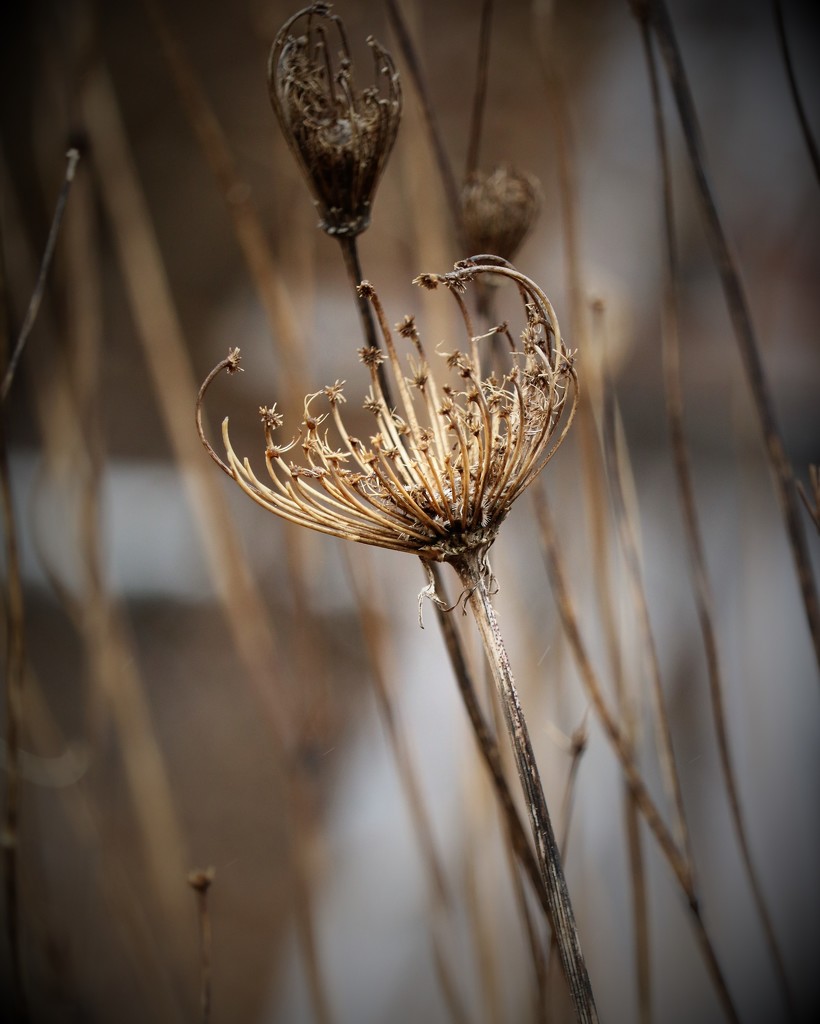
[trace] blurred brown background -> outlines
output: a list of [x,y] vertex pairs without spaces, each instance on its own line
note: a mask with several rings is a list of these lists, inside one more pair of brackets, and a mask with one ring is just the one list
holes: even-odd
[[[358,381],[359,326],[337,247],[324,234],[269,107],[264,72],[269,43],[295,4],[166,1],[161,16],[226,138],[238,178],[226,199],[199,144],[146,5],[126,2],[7,4],[1,34],[2,224],[9,337],[17,336],[35,279],[70,143],[83,151],[43,306],[3,413],[25,602],[26,690],[21,741],[20,936],[25,985],[33,1021],[198,1020],[198,916],[186,872],[212,864],[213,1022],[316,1020],[298,929],[308,907],[331,1019],[344,1024],[449,1020],[430,953],[428,883],[372,686],[372,649],[379,650],[454,895],[452,950],[470,1021],[531,1020],[532,977],[492,804],[432,617],[418,631],[416,597],[424,581],[414,560],[301,533],[258,510],[209,463],[193,431],[195,388],[231,345],[241,346],[245,373],[213,387],[211,437],[229,413],[238,452],[262,456],[256,409],[275,400],[298,414],[301,395],[337,378]],[[555,141],[540,60],[545,54],[565,85],[571,122],[585,296],[605,302],[605,349],[613,373],[641,521],[644,566],[707,918],[743,1021],[779,1021],[783,1010],[740,863],[721,785],[668,441],[660,354],[661,221],[649,94],[638,32],[625,3],[496,4],[480,165],[509,161],[540,176],[544,210],[515,263],[549,293],[570,342],[582,332],[569,318]],[[818,673],[753,406],[697,211],[672,103],[668,103],[681,254],[681,334],[687,429],[716,605],[731,740],[749,835],[803,1018],[814,1014],[818,942]],[[817,257],[820,197],[789,93],[769,2],[671,3],[700,116],[714,190],[742,270],[789,456],[800,479],[820,457]],[[460,257],[416,97],[382,3],[336,3],[359,58],[371,33],[392,50],[404,82],[405,116],[360,252],[393,322],[416,310],[434,345],[443,322],[435,304],[409,284],[419,271],[445,272]],[[638,1020],[620,771],[593,716],[577,779],[567,868],[602,1021]],[[570,759],[560,740],[583,722],[587,706],[559,626],[526,499],[495,546],[500,608],[553,807],[560,808]],[[463,171],[477,56],[479,3],[405,1],[435,112],[457,175]],[[666,1022],[723,1019],[672,878],[646,833],[654,1019]],[[593,657],[606,672],[575,437],[546,472]],[[242,255],[232,214],[250,198],[258,212],[302,365],[288,366]],[[816,22],[797,4],[784,3],[796,71],[817,130]],[[643,660],[623,575],[616,593],[626,664],[639,687]],[[0,981],[11,1014],[11,965],[5,938]],[[121,132],[129,165],[118,170],[107,144]],[[658,767],[648,747],[642,765],[662,801]],[[372,614],[363,627],[350,580],[357,580]],[[815,569],[819,541],[806,515]],[[554,1019],[569,1019],[559,994]]]

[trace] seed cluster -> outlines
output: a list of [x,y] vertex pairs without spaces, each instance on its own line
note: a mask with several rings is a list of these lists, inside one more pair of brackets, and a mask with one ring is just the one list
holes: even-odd
[[[303,420],[296,436],[285,442],[276,439],[283,420],[274,407],[260,409],[266,443],[265,458],[269,481],[265,483],[231,446],[227,418],[222,425],[227,464],[207,446],[219,463],[258,504],[285,519],[317,531],[381,547],[417,553],[427,560],[454,561],[470,550],[487,550],[512,504],[552,456],[566,434],[575,411],[578,389],[572,355],[564,348],[555,314],[544,292],[503,260],[482,256],[482,262],[463,261],[448,275],[421,275],[415,282],[426,288],[446,287],[457,303],[466,330],[466,350],[437,351],[432,363],[412,317],[405,317],[391,332],[376,291],[365,281],[359,292],[370,302],[381,329],[384,349],[364,348],[359,354],[372,379],[364,407],[374,418],[374,431],[366,442],[350,433],[343,420],[344,382],[338,381],[305,398]],[[504,323],[485,336],[475,336],[462,293],[470,283],[483,276],[509,279],[517,285],[526,322],[517,342]],[[483,370],[491,353],[481,351],[492,335],[501,335],[504,369]],[[398,408],[388,408],[378,371],[383,364],[395,382]],[[235,351],[224,364],[236,370]],[[400,343],[409,349],[401,359],[397,347]],[[301,448],[301,462],[290,459]]]
[[[398,131],[402,105],[400,81],[390,54],[371,37],[367,40],[374,58],[374,85],[358,91],[355,82],[353,64],[341,19],[330,13],[330,4],[316,3],[290,18],[276,36],[269,58],[268,79],[271,102],[285,136],[308,182],[321,218],[320,225],[329,235],[356,236],[369,226],[372,199]],[[335,54],[328,38],[330,31],[338,37],[339,47]]]

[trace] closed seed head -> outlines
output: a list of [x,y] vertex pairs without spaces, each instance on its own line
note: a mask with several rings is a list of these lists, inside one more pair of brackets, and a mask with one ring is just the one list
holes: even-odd
[[390,54],[372,37],[367,40],[374,58],[374,85],[358,90],[342,20],[331,12],[331,5],[317,2],[292,16],[279,31],[271,50],[268,65],[268,80],[271,102],[283,132],[306,179],[320,214],[320,225],[328,234],[355,237],[369,226],[373,196],[396,137],[402,109],[401,83]]
[[494,254],[506,260],[512,260],[535,221],[540,210],[541,202],[540,184],[534,176],[505,165],[494,169],[489,173],[474,171],[463,186],[461,196],[463,226],[469,251]]

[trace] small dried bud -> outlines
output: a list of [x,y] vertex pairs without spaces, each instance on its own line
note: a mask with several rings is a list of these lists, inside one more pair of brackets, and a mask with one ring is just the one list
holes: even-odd
[[283,421],[282,415],[276,411],[276,403],[271,407],[263,406],[259,408],[259,414],[264,426],[269,430],[277,429],[282,425]]
[[373,346],[358,348],[358,354],[362,363],[371,368],[376,368],[384,362],[384,353],[378,348]]
[[461,196],[463,225],[469,249],[474,252],[493,254],[509,261],[513,258],[532,226],[540,209],[541,201],[540,185],[536,177],[502,165],[488,174],[476,171],[472,173],[463,187]]
[[[400,81],[389,53],[370,37],[367,41],[374,55],[375,85],[360,91],[356,89],[353,67],[341,18],[330,13],[330,4],[316,3],[291,17],[279,32],[271,50],[268,66],[268,79],[271,102],[283,132],[305,176],[321,218],[320,225],[329,235],[356,236],[369,226],[373,196],[396,137],[402,109]],[[334,56],[329,39],[332,30],[337,34],[339,48]],[[306,22],[301,35],[294,30],[299,21]]]
[[209,867],[205,869],[199,869],[191,871],[188,876],[188,883],[190,887],[200,893],[206,893],[215,879],[215,868]]

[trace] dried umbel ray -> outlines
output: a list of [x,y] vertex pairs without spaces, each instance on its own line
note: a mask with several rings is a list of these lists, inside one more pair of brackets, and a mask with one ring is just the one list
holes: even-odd
[[397,134],[402,106],[400,81],[390,54],[370,36],[367,41],[374,55],[374,85],[358,91],[342,19],[331,13],[331,4],[315,3],[290,18],[278,33],[271,50],[268,65],[268,80],[271,102],[286,139],[307,180],[321,217],[320,225],[329,235],[356,236],[369,226],[373,196]]
[[[286,520],[331,535],[380,547],[416,553],[425,560],[460,562],[467,555],[486,552],[513,503],[551,458],[568,431],[577,405],[578,385],[572,356],[564,346],[555,314],[546,295],[534,282],[497,257],[482,256],[460,263],[446,275],[422,275],[414,282],[427,288],[446,287],[458,305],[466,333],[466,351],[427,352],[411,315],[397,325],[395,339],[373,286],[364,281],[359,289],[372,305],[381,329],[384,349],[362,348],[359,355],[370,375],[370,389],[363,406],[374,417],[374,432],[365,442],[349,432],[342,416],[344,382],[337,382],[305,398],[303,420],[295,438],[278,439],[282,418],[274,406],[260,409],[266,443],[267,482],[233,451],[226,418],[222,429],[227,461],[218,456],[202,432],[200,409],[206,390],[220,370],[238,370],[239,354],[235,349],[210,374],[201,388],[197,420],[202,441],[214,460],[258,504]],[[463,294],[468,285],[483,276],[515,282],[522,302],[524,325],[518,342],[505,324],[484,336],[475,336]],[[485,372],[487,338],[496,333],[505,338],[506,370]],[[394,379],[399,408],[388,408],[377,370],[383,362]],[[301,462],[290,460],[295,450],[302,449]],[[408,349],[403,360],[397,346]]]

